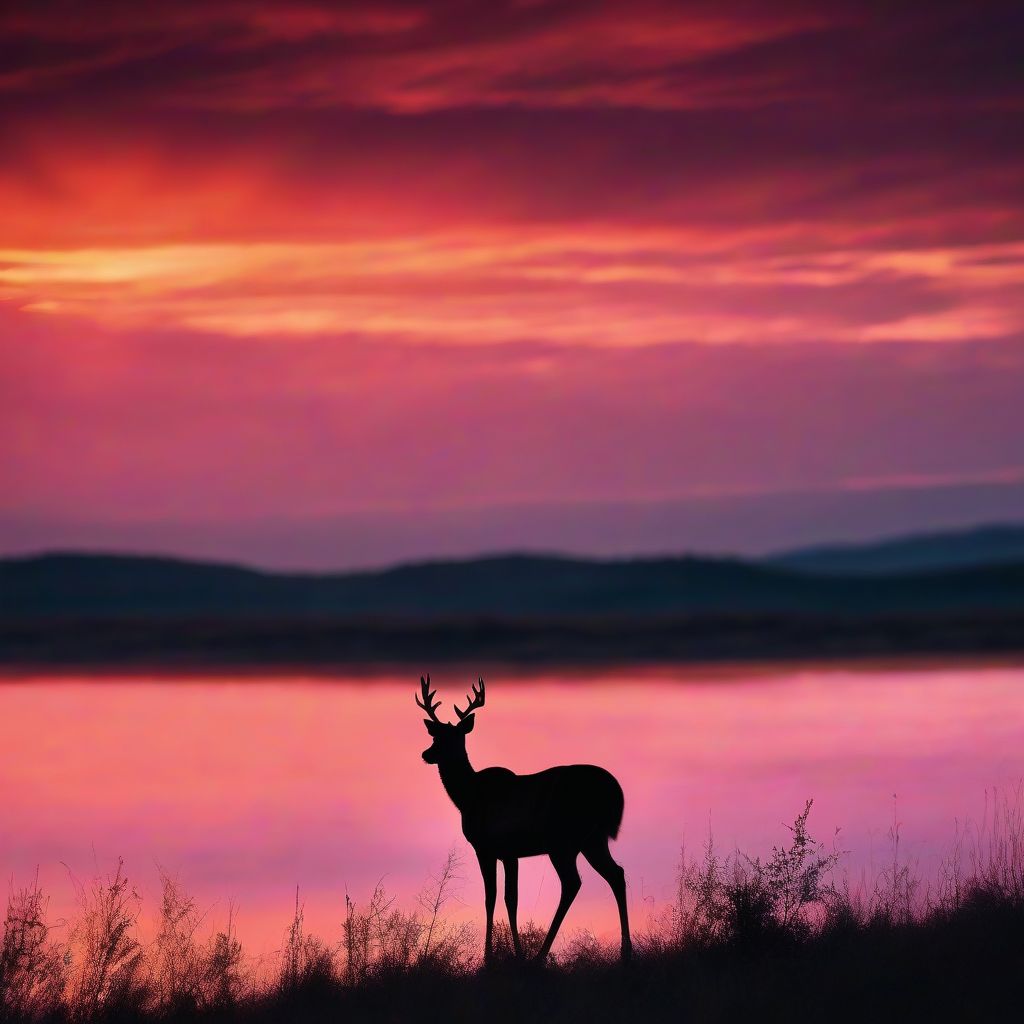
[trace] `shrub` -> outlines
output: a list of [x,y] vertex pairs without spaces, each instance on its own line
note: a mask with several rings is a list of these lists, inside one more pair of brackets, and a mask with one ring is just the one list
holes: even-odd
[[140,904],[138,893],[129,887],[129,881],[123,870],[123,861],[119,860],[115,871],[105,879],[97,877],[87,885],[74,881],[80,909],[71,931],[72,965],[68,1003],[75,1017],[87,1020],[104,1013],[123,1012],[143,1006],[148,995],[143,972],[145,956],[135,934]]
[[67,978],[67,957],[65,947],[50,938],[51,928],[45,923],[46,901],[36,877],[30,886],[10,890],[4,922],[3,940],[0,949],[0,1005],[14,1019],[31,1019],[53,1013],[60,1003]]
[[643,937],[648,948],[687,948],[729,944],[746,947],[759,946],[771,940],[804,940],[840,900],[839,892],[827,878],[841,858],[839,852],[826,853],[821,843],[811,837],[806,827],[813,801],[808,801],[789,829],[793,837],[788,845],[776,846],[766,861],[737,852],[723,858],[718,855],[711,836],[705,845],[702,861],[692,862],[681,852],[675,903],[661,916],[655,936]]

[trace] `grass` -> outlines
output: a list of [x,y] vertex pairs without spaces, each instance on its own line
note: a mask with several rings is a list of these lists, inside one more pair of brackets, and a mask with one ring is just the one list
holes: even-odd
[[[229,913],[227,927],[204,938],[204,916],[174,877],[162,872],[157,933],[145,943],[139,936],[140,901],[119,862],[108,875],[77,886],[78,913],[62,928],[48,923],[46,898],[36,882],[10,891],[0,954],[0,1017],[7,1021],[97,1022],[232,1021],[248,1024],[276,1021],[635,1021],[980,1020],[1019,1016],[1024,963],[1024,803],[1020,794],[1000,800],[981,828],[961,828],[937,878],[926,883],[901,856],[898,824],[890,831],[892,861],[870,885],[852,885],[840,867],[841,852],[814,840],[808,828],[810,801],[795,819],[787,842],[764,856],[718,852],[710,839],[698,856],[681,855],[676,895],[635,938],[635,962],[621,966],[615,952],[584,932],[568,938],[544,968],[514,960],[506,927],[498,927],[498,959],[486,969],[480,965],[478,932],[445,918],[460,868],[454,852],[425,886],[414,911],[401,910],[380,885],[363,905],[347,898],[340,934],[331,942],[306,933],[300,893],[277,959],[259,964],[244,954]],[[525,948],[537,949],[543,930],[528,924],[522,929]]]

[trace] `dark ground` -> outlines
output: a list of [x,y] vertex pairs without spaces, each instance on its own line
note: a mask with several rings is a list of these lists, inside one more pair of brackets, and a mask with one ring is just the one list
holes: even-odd
[[[971,902],[949,917],[902,926],[885,923],[834,928],[803,943],[773,940],[748,948],[729,944],[701,950],[646,953],[627,965],[582,959],[570,965],[539,968],[508,961],[470,973],[453,973],[443,966],[419,966],[392,972],[384,970],[352,987],[333,976],[313,974],[297,984],[221,1008],[141,1011],[128,1005],[107,1007],[87,1019],[143,1024],[208,1022],[326,1024],[341,1022],[451,1024],[521,1024],[525,1021],[606,1024],[672,1021],[711,1024],[762,1022],[985,1022],[1020,1020],[1024,974],[1024,907],[1010,902]],[[63,1024],[77,1018],[62,1010],[48,1019]]]
[[804,946],[745,951],[726,948],[695,953],[645,957],[625,968],[614,965],[582,965],[570,970],[528,970],[511,963],[458,980],[426,971],[389,979],[385,977],[356,990],[311,985],[306,991],[272,997],[251,1008],[242,1019],[256,1023],[285,1020],[313,1022],[355,1021],[492,1022],[653,1022],[657,1021],[710,1022],[915,1022],[1020,1020],[1024,997],[1024,912],[1019,908],[981,906],[964,909],[954,920],[904,928],[861,929],[824,936]]
[[537,666],[724,662],[1006,654],[1024,652],[1024,611],[985,614],[860,616],[764,614],[754,615],[693,615],[637,619],[531,620],[501,619],[457,619],[416,622],[320,618],[302,620],[252,619],[57,618],[20,621],[0,620],[0,667],[17,670],[69,667],[105,669],[218,669],[301,668],[324,670],[372,665],[378,668],[449,664]]

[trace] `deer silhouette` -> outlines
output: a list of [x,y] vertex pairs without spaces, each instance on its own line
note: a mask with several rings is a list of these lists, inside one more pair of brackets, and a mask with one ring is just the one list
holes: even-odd
[[611,856],[607,842],[618,835],[624,808],[623,790],[614,776],[604,769],[593,765],[556,766],[534,774],[518,775],[503,766],[474,771],[466,752],[466,736],[474,729],[475,711],[485,706],[485,686],[482,677],[473,689],[465,710],[454,708],[459,721],[454,724],[439,720],[429,675],[421,678],[421,692],[415,702],[430,716],[423,721],[434,742],[422,755],[425,762],[438,765],[441,781],[462,816],[462,831],[477,855],[484,885],[486,917],[485,963],[492,958],[493,918],[496,899],[496,863],[500,860],[504,869],[505,899],[515,956],[522,955],[517,923],[519,857],[548,855],[561,883],[561,898],[537,958],[544,961],[582,884],[576,863],[580,852],[611,887],[620,913],[622,959],[629,959],[632,949],[628,923],[624,870]]

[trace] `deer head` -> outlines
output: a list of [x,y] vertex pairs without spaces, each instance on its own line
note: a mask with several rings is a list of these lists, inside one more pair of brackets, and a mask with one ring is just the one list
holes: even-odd
[[465,710],[453,707],[460,721],[456,724],[441,721],[435,713],[441,702],[433,700],[437,692],[430,689],[430,676],[421,677],[421,694],[416,699],[416,704],[430,716],[423,721],[433,741],[432,745],[421,755],[428,764],[438,764],[451,759],[465,756],[465,737],[473,729],[475,718],[474,711],[484,706],[485,696],[484,680],[480,677],[478,686],[474,685]]

